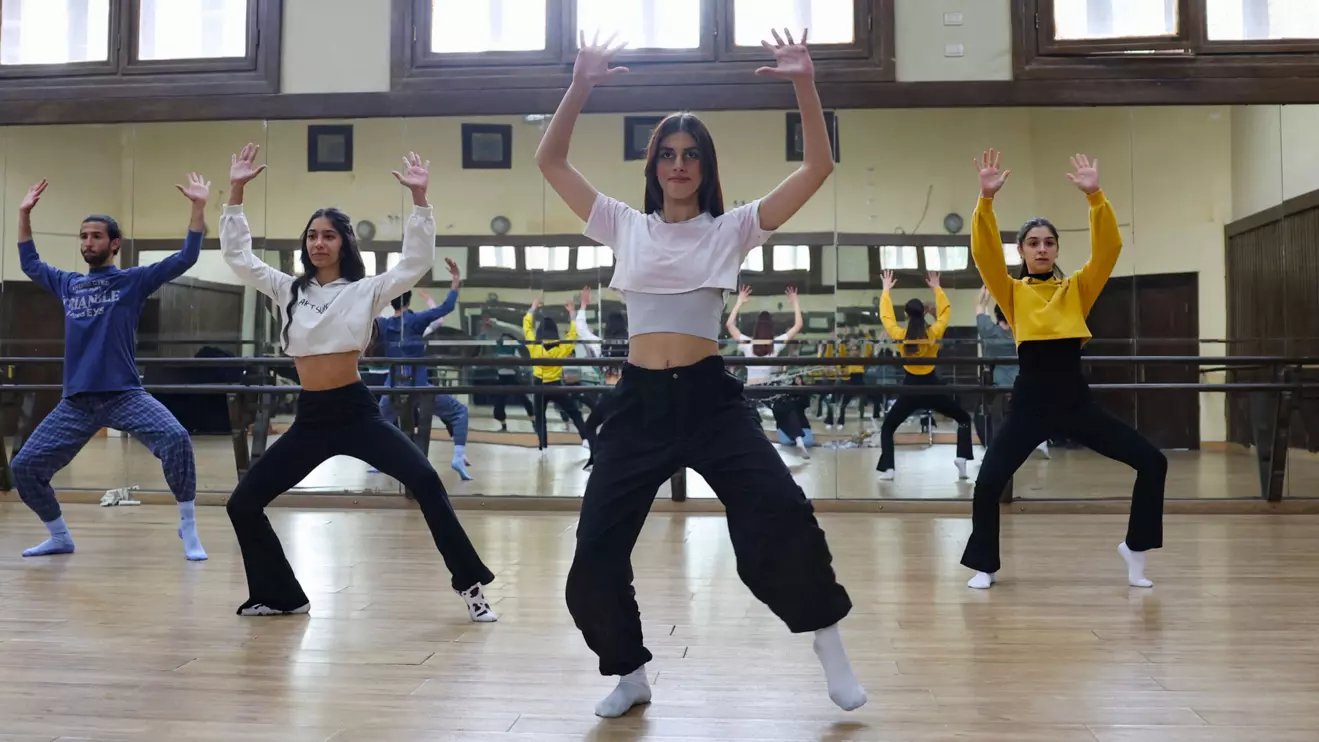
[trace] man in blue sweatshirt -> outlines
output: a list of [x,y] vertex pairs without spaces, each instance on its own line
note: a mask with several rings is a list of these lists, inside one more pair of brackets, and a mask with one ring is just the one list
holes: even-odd
[[62,301],[66,319],[62,401],[40,424],[13,459],[11,469],[21,499],[44,521],[51,538],[23,552],[25,557],[72,553],[75,548],[50,482],[53,475],[69,463],[95,433],[106,427],[124,431],[145,444],[162,463],[165,477],[179,507],[181,521],[178,531],[188,561],[208,559],[197,534],[195,518],[196,464],[189,434],[165,407],[143,389],[135,360],[136,334],[140,313],[148,297],[165,283],[181,276],[198,261],[205,226],[204,212],[211,184],[193,172],[185,185],[175,186],[192,204],[191,219],[183,250],[157,263],[121,271],[114,264],[123,237],[115,219],[104,215],[89,216],[81,225],[79,236],[81,253],[89,268],[86,275],[56,269],[41,260],[34,244],[30,215],[49,183],[44,179],[32,187],[19,207],[19,246],[22,272]]
[[[423,337],[427,329],[454,310],[458,300],[461,278],[458,265],[449,259],[445,259],[451,278],[451,289],[443,302],[422,312],[413,312],[409,307],[411,296],[410,291],[391,301],[395,316],[377,319],[381,344],[387,357],[396,358],[419,358],[424,356],[426,347]],[[467,407],[451,395],[435,395],[436,412],[449,430],[455,444],[451,466],[464,481],[472,479],[466,468],[468,464],[465,455],[469,417]],[[392,387],[415,386],[429,386],[429,366],[393,366],[385,384]],[[385,419],[396,424],[398,417],[390,395],[382,395],[380,402],[380,410]]]

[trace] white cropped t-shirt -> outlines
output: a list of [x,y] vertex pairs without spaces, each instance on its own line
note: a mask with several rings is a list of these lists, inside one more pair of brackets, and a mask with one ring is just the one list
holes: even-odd
[[[779,368],[775,366],[757,366],[747,365],[747,383],[750,385],[766,383],[778,372]],[[772,339],[772,345],[771,350],[767,357],[777,357],[785,347],[788,336],[784,333]],[[739,351],[743,356],[759,358],[763,356],[756,356],[755,349],[758,344],[751,339],[737,345]]]
[[629,336],[659,331],[676,332],[717,340],[723,301],[716,304],[709,299],[715,291],[735,291],[741,263],[752,249],[761,245],[774,233],[759,226],[760,199],[713,217],[708,212],[683,222],[667,223],[657,214],[646,214],[601,193],[596,197],[583,234],[612,249],[616,259],[610,286],[622,292],[628,308]]
[[[300,291],[288,330],[287,356],[298,357],[353,351],[364,352],[370,344],[375,318],[396,298],[416,285],[433,267],[435,256],[435,224],[432,207],[415,206],[404,227],[401,259],[393,268],[381,274],[356,281],[340,279],[321,286],[314,278]],[[277,270],[253,254],[250,228],[241,205],[225,205],[220,219],[219,235],[223,258],[243,283],[272,298],[277,305],[282,328],[290,319],[284,314],[290,298],[294,277]]]

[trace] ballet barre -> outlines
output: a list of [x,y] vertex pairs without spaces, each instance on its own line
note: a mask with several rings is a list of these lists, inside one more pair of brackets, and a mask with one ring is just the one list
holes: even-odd
[[[1214,372],[1269,369],[1270,381],[1220,382],[1097,383],[1090,386],[1097,391],[1145,391],[1250,392],[1249,414],[1258,463],[1261,497],[1270,502],[1282,501],[1292,420],[1302,398],[1319,393],[1319,380],[1309,381],[1302,372],[1319,366],[1318,357],[1237,356],[1083,356],[1082,364],[1133,366],[1171,364],[1213,367]],[[238,368],[244,371],[241,384],[143,384],[147,393],[226,394],[236,471],[240,478],[266,450],[275,397],[300,393],[300,385],[272,383],[276,368],[292,367],[292,357],[254,357],[220,358],[138,358],[139,366]],[[613,386],[580,384],[551,387],[535,385],[454,384],[423,387],[398,387],[367,384],[372,393],[389,393],[403,398],[403,423],[410,438],[425,450],[430,442],[430,423],[437,394],[536,395],[608,393]],[[62,357],[13,356],[0,358],[0,427],[7,426],[12,416],[17,416],[12,453],[0,444],[0,492],[13,487],[8,462],[36,427],[37,394],[62,391],[62,384],[34,384],[17,382],[18,370],[28,366],[61,366]],[[368,370],[397,366],[450,367],[514,367],[537,366],[592,367],[624,365],[626,358],[587,358],[459,357],[429,356],[420,358],[362,358],[360,365]],[[909,360],[898,357],[759,357],[723,356],[728,366],[775,366],[785,369],[782,376],[791,377],[807,371],[849,366],[909,366]],[[1010,388],[992,386],[984,371],[987,366],[1016,364],[1017,358],[965,357],[923,358],[922,365],[978,368],[979,383],[949,383],[939,388],[948,393],[977,395],[982,406],[993,397],[1010,393]],[[844,392],[857,396],[910,391],[900,383],[850,385],[831,382],[825,376],[806,384],[767,384],[754,387],[763,395],[814,395]],[[685,471],[673,477],[673,500],[685,500]],[[1001,501],[1012,501],[1010,484]]]

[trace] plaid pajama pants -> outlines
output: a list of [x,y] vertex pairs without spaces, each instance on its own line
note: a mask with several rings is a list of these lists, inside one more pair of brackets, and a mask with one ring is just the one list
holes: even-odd
[[64,399],[38,426],[12,460],[11,470],[21,498],[45,523],[60,518],[61,510],[50,482],[54,474],[67,465],[95,433],[106,427],[126,432],[144,444],[162,462],[165,479],[178,502],[195,500],[196,480],[195,462],[190,435],[161,403],[142,389],[116,392],[83,393]]

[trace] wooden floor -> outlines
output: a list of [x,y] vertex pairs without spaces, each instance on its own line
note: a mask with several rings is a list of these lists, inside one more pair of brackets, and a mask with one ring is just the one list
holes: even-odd
[[387,742],[421,740],[968,740],[988,742],[1313,742],[1319,723],[1319,645],[1314,640],[1319,601],[1319,518],[1308,516],[1169,516],[1165,549],[1151,555],[1152,590],[1128,589],[1115,547],[1123,535],[1122,517],[1019,515],[1004,517],[1005,562],[1000,584],[990,591],[970,591],[958,559],[970,525],[965,518],[853,514],[822,515],[840,576],[856,604],[843,629],[857,672],[869,689],[870,704],[851,714],[831,706],[807,636],[793,636],[740,585],[722,516],[655,513],[649,520],[632,559],[652,662],[653,704],[617,721],[594,718],[592,705],[610,689],[563,607],[563,585],[573,551],[574,516],[462,512],[461,518],[498,579],[488,590],[502,619],[495,625],[470,624],[416,511],[271,510],[271,517],[313,602],[310,617],[238,618],[233,610],[246,596],[240,560],[222,508],[198,508],[210,562],[186,563],[175,535],[173,507],[65,509],[80,550],[74,555],[23,561],[18,552],[45,534],[22,505],[0,505],[0,739],[4,742],[171,740]]

